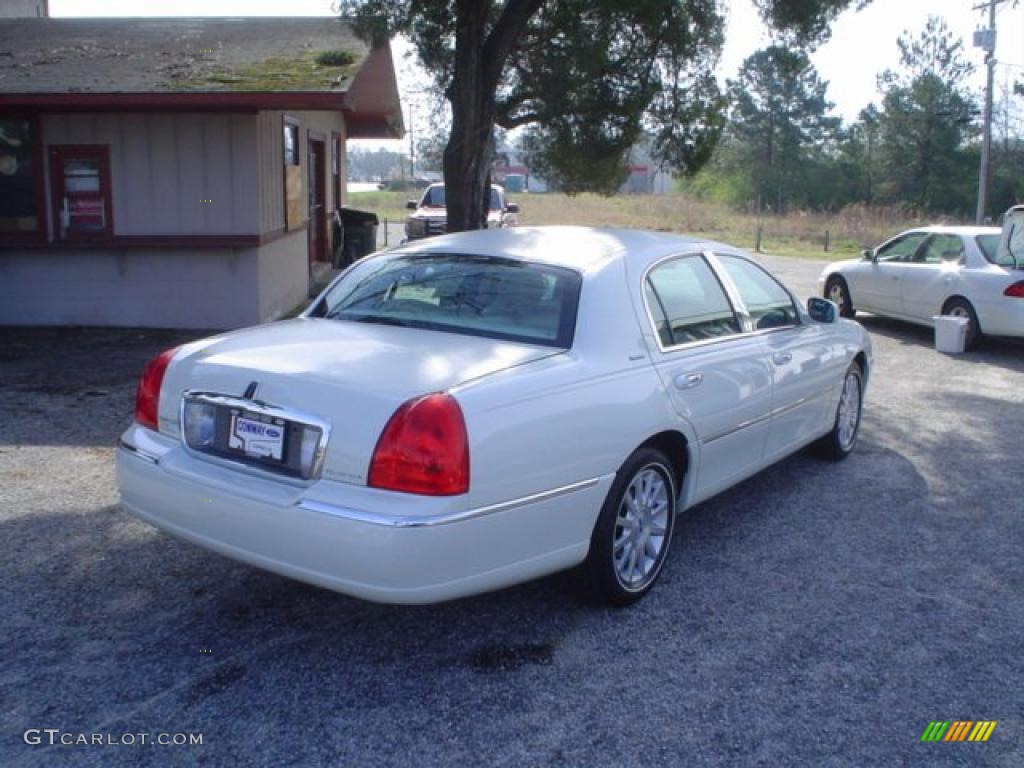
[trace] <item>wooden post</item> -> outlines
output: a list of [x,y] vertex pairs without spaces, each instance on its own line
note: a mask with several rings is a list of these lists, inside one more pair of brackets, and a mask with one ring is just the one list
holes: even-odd
[[824,251],[826,253],[830,252],[830,247],[831,243],[830,238],[830,230],[826,230],[825,234],[825,238]]
[[763,251],[761,250],[762,246],[763,226],[759,225],[757,229],[756,237],[755,252],[760,253]]

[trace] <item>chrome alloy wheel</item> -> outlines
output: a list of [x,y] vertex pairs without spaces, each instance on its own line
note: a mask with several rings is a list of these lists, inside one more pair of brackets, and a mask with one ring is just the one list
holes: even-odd
[[671,488],[665,478],[653,465],[648,465],[635,474],[625,492],[619,507],[613,534],[613,557],[616,576],[623,588],[632,591],[644,589],[657,575],[661,560],[668,543]]
[[838,436],[838,441],[843,451],[849,451],[856,439],[860,419],[861,403],[861,381],[859,376],[851,370],[846,376],[840,401],[837,420]]

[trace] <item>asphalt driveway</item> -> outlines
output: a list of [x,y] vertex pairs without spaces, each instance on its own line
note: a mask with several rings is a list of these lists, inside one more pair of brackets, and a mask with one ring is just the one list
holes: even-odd
[[[131,417],[136,378],[149,356],[190,336],[166,332],[0,329],[0,736],[0,765],[156,765],[509,766],[1024,766],[1024,406],[1024,343],[990,341],[981,351],[955,358],[934,353],[928,330],[866,317],[877,350],[860,445],[850,460],[834,466],[801,453],[698,508],[681,521],[662,581],[646,601],[625,611],[594,607],[569,574],[446,605],[412,608],[371,605],[255,570],[158,533],[121,511],[114,482],[112,445]],[[25,744],[29,728],[122,739],[124,734],[202,734],[202,746],[74,745]],[[987,743],[920,743],[921,734],[932,720],[997,720]],[[766,258],[800,293],[811,293],[820,264]]]

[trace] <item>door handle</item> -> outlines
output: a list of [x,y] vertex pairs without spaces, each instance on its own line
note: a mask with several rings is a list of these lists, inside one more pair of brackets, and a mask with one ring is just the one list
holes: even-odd
[[791,362],[793,357],[791,353],[787,352],[783,352],[774,354],[772,358],[774,364],[779,366],[787,364]]
[[681,374],[675,377],[674,382],[676,388],[683,390],[695,388],[703,382],[703,373],[692,373],[690,374]]

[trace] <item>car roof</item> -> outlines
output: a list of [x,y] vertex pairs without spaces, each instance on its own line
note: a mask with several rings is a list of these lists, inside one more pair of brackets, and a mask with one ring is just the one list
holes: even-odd
[[700,238],[674,234],[629,229],[570,226],[540,226],[468,231],[416,241],[396,249],[406,253],[462,253],[485,256],[505,257],[566,267],[585,272],[598,269],[610,262],[628,256],[630,261],[645,262],[678,253],[711,250],[733,254],[746,255],[734,247]]
[[970,237],[974,237],[982,235],[999,234],[1001,230],[997,227],[985,226],[958,226],[934,225],[925,227],[916,228],[908,231],[932,234],[949,234]]
[[[445,188],[445,182],[434,182],[429,185],[426,189],[441,188]],[[504,187],[500,184],[495,183],[491,183],[491,187],[499,190],[504,191]]]

